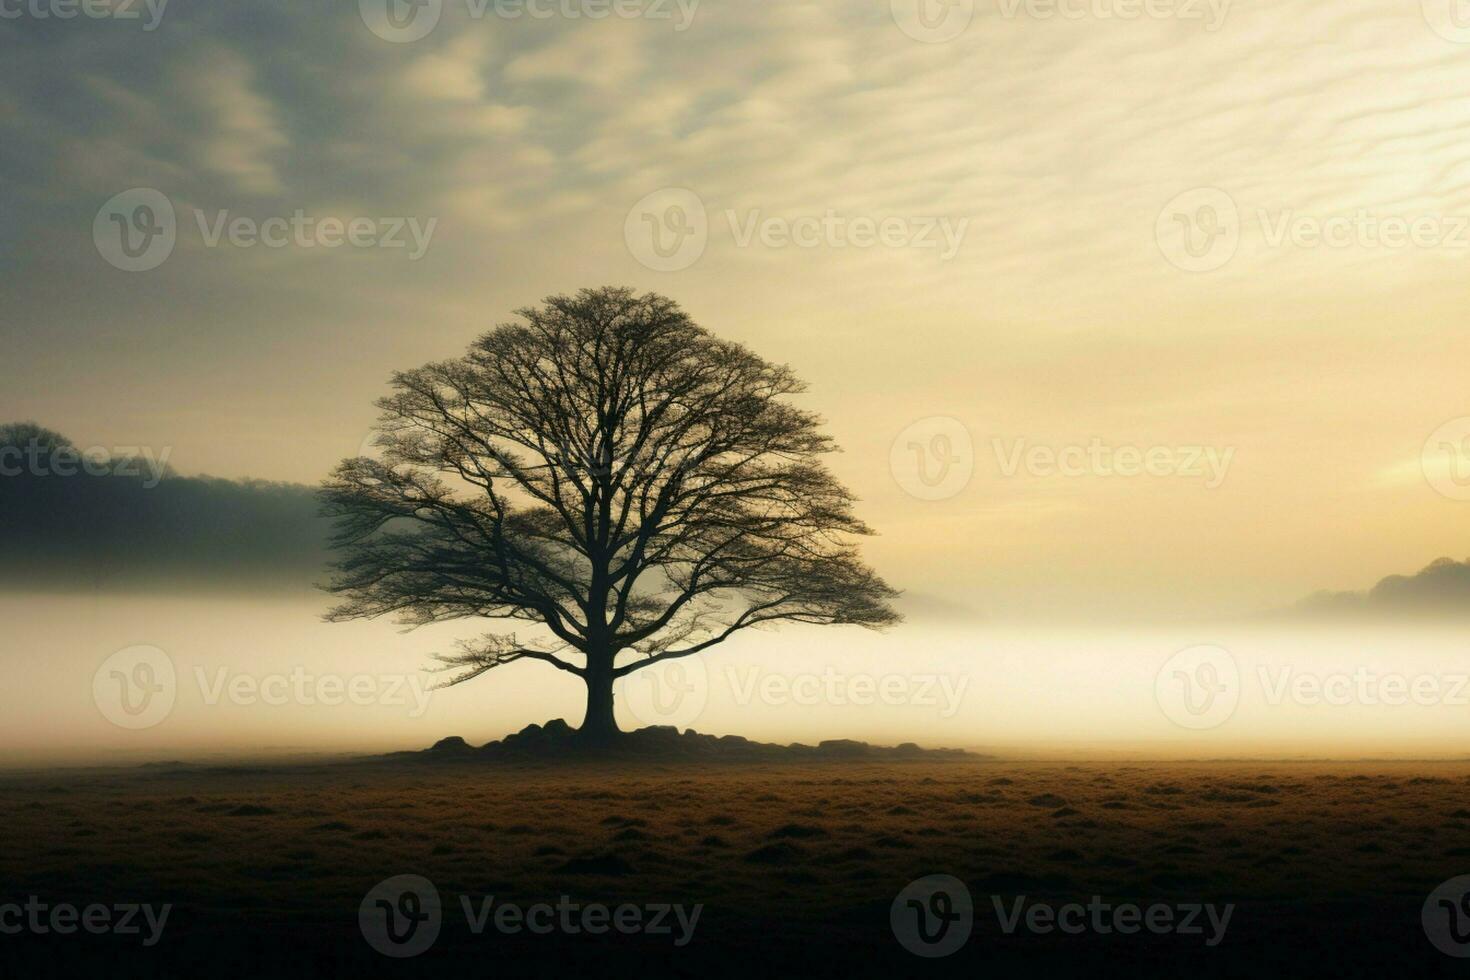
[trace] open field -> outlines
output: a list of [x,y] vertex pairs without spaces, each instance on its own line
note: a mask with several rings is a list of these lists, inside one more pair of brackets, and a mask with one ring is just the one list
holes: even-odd
[[[719,765],[697,769],[649,764],[606,773],[585,764],[554,769],[471,763],[340,764],[268,768],[157,767],[0,775],[0,902],[172,904],[172,911],[153,946],[140,935],[3,935],[0,948],[13,963],[50,968],[80,960],[139,975],[227,965],[227,971],[423,970],[521,962],[595,962],[607,969],[654,962],[679,973],[707,975],[769,967],[818,974],[923,966],[894,936],[889,905],[910,880],[936,873],[965,881],[974,900],[974,933],[943,965],[971,969],[1060,966],[1231,975],[1274,964],[1358,973],[1445,971],[1464,964],[1435,950],[1420,924],[1420,908],[1435,885],[1470,870],[1470,763],[1031,763],[953,762]],[[491,895],[494,907],[556,902],[702,906],[697,922],[666,934],[545,935],[472,929],[460,899],[476,908]],[[1004,930],[996,908],[1090,901],[1095,894],[1108,903],[1161,904],[1235,906],[1222,931],[1200,916],[1200,934]],[[432,947],[413,959],[391,960],[372,951],[359,928],[359,906],[378,881],[405,873],[431,880],[443,902],[442,927]]]

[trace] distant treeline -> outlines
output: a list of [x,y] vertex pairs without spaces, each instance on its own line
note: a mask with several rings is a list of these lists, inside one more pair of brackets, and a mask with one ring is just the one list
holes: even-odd
[[[56,434],[32,425],[0,426],[0,578],[6,588],[71,589],[196,588],[301,591],[325,578],[327,521],[319,515],[320,504],[313,488],[290,484],[178,476],[135,460],[117,459],[84,467],[51,465],[65,458],[70,444]],[[40,437],[46,440],[39,455],[35,448]],[[30,456],[17,456],[15,448],[27,450]]]
[[1393,575],[1383,578],[1367,592],[1319,592],[1299,602],[1287,612],[1292,615],[1330,617],[1366,615],[1371,616],[1431,615],[1441,617],[1470,617],[1470,560],[1463,562],[1442,556],[1414,575]]

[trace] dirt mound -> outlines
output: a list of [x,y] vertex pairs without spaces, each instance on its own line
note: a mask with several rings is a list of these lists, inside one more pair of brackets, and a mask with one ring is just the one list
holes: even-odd
[[457,735],[444,738],[425,751],[393,754],[395,758],[413,757],[441,761],[507,760],[520,761],[569,759],[588,757],[662,761],[760,761],[911,760],[976,759],[981,757],[959,749],[923,749],[911,742],[891,747],[844,739],[822,741],[815,746],[798,743],[786,745],[756,742],[737,735],[714,736],[668,726],[653,726],[625,733],[605,745],[588,745],[578,738],[576,731],[560,718],[541,725],[533,724],[501,740],[475,747]]

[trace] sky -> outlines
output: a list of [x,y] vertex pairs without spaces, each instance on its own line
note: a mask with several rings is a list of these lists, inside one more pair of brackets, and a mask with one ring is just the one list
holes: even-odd
[[797,371],[845,452],[831,462],[878,533],[864,552],[888,581],[962,619],[1032,623],[1119,616],[1161,622],[1237,616],[1470,553],[1470,406],[1462,319],[1470,248],[1470,37],[1448,0],[1380,2],[1175,0],[866,0],[845,4],[727,0],[541,0],[218,4],[105,0],[66,20],[51,0],[0,1],[0,354],[7,365],[0,420],[33,419],[88,447],[146,447],[181,473],[313,483],[364,445],[391,372],[460,353],[475,336],[548,295],[612,283],[671,295],[701,324]]

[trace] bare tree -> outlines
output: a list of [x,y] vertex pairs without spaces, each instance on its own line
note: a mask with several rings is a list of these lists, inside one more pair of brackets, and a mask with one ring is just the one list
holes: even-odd
[[517,660],[541,660],[585,680],[588,704],[580,736],[595,743],[615,736],[614,680],[649,665],[698,653],[747,628],[783,621],[882,627],[900,619],[887,602],[897,594],[858,558],[852,537],[872,533],[851,512],[852,497],[819,461],[835,445],[819,431],[820,418],[783,400],[805,389],[791,372],[697,326],[672,300],[615,287],[553,297],[479,338],[464,356],[396,374],[378,424],[382,461],[364,457],[342,461],[323,488],[340,555],[328,590],[346,598],[328,615],[334,622],[396,613],[409,627],[466,617],[517,619],[545,625],[550,637],[525,643],[512,634],[491,633],[439,658],[453,685]]

